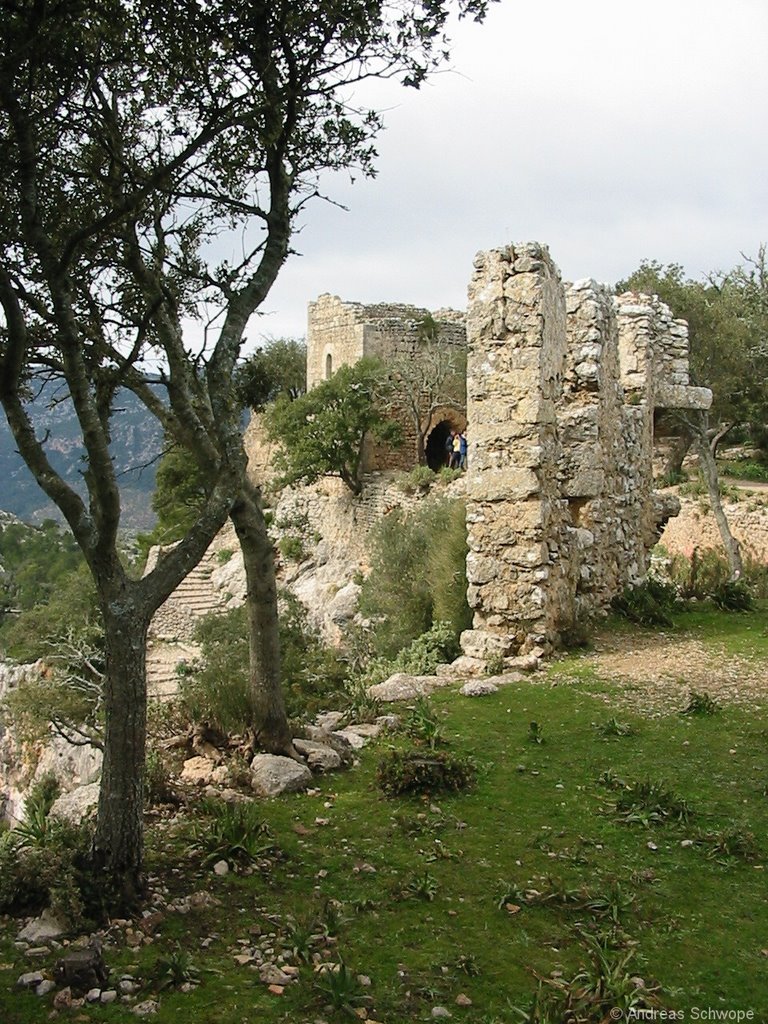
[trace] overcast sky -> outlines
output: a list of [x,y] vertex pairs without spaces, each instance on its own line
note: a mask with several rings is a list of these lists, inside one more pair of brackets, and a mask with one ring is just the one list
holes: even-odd
[[645,0],[640,4],[601,0],[500,0],[482,26],[462,22],[453,32],[452,71],[438,75],[419,91],[382,84],[373,98],[385,111],[386,128],[379,140],[378,178],[351,184],[341,174],[326,182],[327,191],[350,212],[320,202],[307,207],[295,245],[301,254],[288,260],[260,318],[248,328],[249,348],[266,336],[305,336],[307,303],[324,291],[359,302],[396,301],[423,306],[464,308],[474,253],[516,241],[545,241],[566,280],[590,277],[613,283],[648,258],[681,263],[690,276],[732,267],[768,240],[768,6],[767,0]]

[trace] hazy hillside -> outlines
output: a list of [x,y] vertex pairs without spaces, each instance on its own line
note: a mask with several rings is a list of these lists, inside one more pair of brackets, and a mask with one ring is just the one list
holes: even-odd
[[[149,529],[155,520],[149,503],[155,482],[156,459],[161,449],[162,432],[157,423],[131,393],[120,392],[119,412],[114,416],[112,449],[120,475],[120,483],[123,501],[123,528],[130,531]],[[33,418],[38,436],[49,435],[47,446],[50,461],[69,483],[85,494],[82,478],[84,451],[81,444],[78,424],[64,387],[48,383],[33,404]],[[18,453],[11,433],[4,416],[0,415],[0,507],[28,522],[39,522],[48,517],[59,518],[57,511],[40,489]]]

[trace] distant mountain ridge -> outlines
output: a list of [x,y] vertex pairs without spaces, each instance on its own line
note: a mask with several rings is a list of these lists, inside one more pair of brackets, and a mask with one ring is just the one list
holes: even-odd
[[[158,422],[131,392],[120,391],[116,404],[117,410],[112,421],[112,451],[117,469],[122,501],[121,528],[131,533],[151,529],[155,518],[151,505],[151,496],[154,491],[157,460],[162,450],[163,434]],[[54,382],[46,383],[31,405],[32,418],[38,438],[47,435],[46,448],[50,462],[66,481],[85,497],[86,491],[82,477],[85,455],[78,422],[64,385]],[[60,513],[39,487],[17,450],[15,442],[4,415],[0,415],[0,508],[26,522],[38,523],[47,518],[61,519]]]

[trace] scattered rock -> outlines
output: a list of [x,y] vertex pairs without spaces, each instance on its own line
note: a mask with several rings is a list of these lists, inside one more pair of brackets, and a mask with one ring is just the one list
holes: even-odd
[[29,922],[18,934],[18,940],[37,944],[60,937],[66,932],[67,926],[49,909],[45,909],[39,917]]
[[72,991],[70,987],[65,987],[56,993],[53,1002],[53,1008],[56,1010],[65,1010],[71,1008],[73,1000]]
[[226,768],[224,768],[224,775],[222,779],[221,766],[217,766],[209,757],[195,756],[185,761],[180,776],[181,781],[196,786],[205,786],[217,781],[224,781],[226,777]]
[[472,697],[484,696],[497,692],[499,688],[496,683],[489,680],[476,680],[465,683],[461,688],[460,693],[465,696]]
[[58,819],[78,826],[95,811],[98,802],[100,786],[99,782],[93,782],[86,785],[80,786],[67,793],[61,794],[52,804],[49,814]]
[[464,1007],[468,1007],[472,1005],[472,999],[465,994],[461,993],[455,998],[456,1005]]
[[350,765],[354,758],[354,750],[348,737],[337,731],[332,731],[316,726],[307,726],[304,731],[307,739],[325,746],[329,746],[338,753],[344,765]]
[[213,866],[213,872],[218,876],[226,876],[230,870],[230,866],[226,860],[223,859],[216,862]]
[[353,750],[358,750],[363,748],[366,745],[367,739],[355,732],[350,731],[349,727],[332,735],[343,738]]
[[86,992],[85,999],[87,1003],[94,1003],[100,1001],[101,993],[101,988],[95,987]]
[[368,688],[368,694],[376,699],[387,702],[407,700],[426,695],[434,689],[451,681],[449,677],[421,676],[416,676],[405,673],[395,673],[386,680]]
[[39,997],[43,997],[47,995],[56,988],[55,982],[48,979],[44,979],[35,987],[35,994]]
[[41,983],[44,979],[42,972],[29,972],[20,976],[17,980],[16,985],[20,988],[28,988],[35,987]]
[[434,1006],[431,1011],[431,1017],[434,1019],[450,1018],[453,1016],[450,1012],[446,1007],[440,1006]]
[[118,994],[116,990],[102,990],[100,994],[99,1000],[101,1004],[110,1004],[116,1001],[118,997]]
[[338,752],[331,746],[312,740],[297,738],[294,741],[294,745],[299,752],[307,758],[308,765],[312,770],[321,771],[333,770],[341,767],[342,759]]
[[77,996],[95,989],[99,990],[107,983],[108,973],[101,951],[96,945],[87,948],[72,950],[57,962],[54,968],[54,977],[59,984],[71,987]]
[[484,674],[486,666],[485,660],[479,657],[476,657],[465,654],[460,656],[450,666],[438,666],[438,673],[441,678],[447,677],[450,682],[457,678],[478,676]]
[[316,718],[315,725],[320,728],[330,732],[336,729],[344,719],[344,712],[338,711],[330,711],[319,714]]
[[309,769],[290,758],[271,754],[257,754],[251,763],[252,778],[251,785],[255,792],[264,797],[271,797],[290,792],[295,792],[305,789],[311,784],[312,776]]
[[150,999],[137,1004],[134,1008],[132,1012],[138,1016],[149,1016],[157,1013],[159,1008],[159,1003],[155,1000]]
[[269,986],[275,985],[284,987],[290,983],[292,978],[282,970],[274,964],[266,964],[259,970],[259,977],[262,982]]
[[400,726],[400,716],[395,714],[387,714],[376,717],[376,724],[382,727],[382,729],[389,731],[394,731]]

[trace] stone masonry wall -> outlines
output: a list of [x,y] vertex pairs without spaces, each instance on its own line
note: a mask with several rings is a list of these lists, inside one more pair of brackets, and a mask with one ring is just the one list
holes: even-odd
[[586,280],[565,288],[545,246],[529,243],[478,254],[469,291],[468,419],[470,444],[468,481],[468,599],[474,611],[473,628],[461,637],[465,654],[480,659],[555,646],[565,633],[606,605],[627,584],[640,580],[648,567],[648,554],[667,518],[676,511],[675,499],[652,492],[653,411],[657,407],[708,407],[712,393],[688,386],[687,329],[657,300],[629,294],[616,299],[608,288]]

